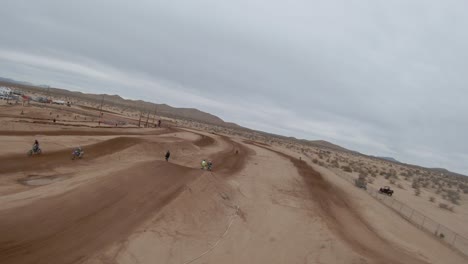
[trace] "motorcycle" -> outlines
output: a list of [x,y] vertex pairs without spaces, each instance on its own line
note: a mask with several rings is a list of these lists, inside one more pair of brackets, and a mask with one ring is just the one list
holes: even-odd
[[29,156],[36,155],[40,155],[42,152],[43,151],[39,148],[33,148],[27,152],[28,157]]
[[74,150],[72,153],[71,159],[74,160],[78,158],[79,159],[83,158],[84,154],[84,151]]

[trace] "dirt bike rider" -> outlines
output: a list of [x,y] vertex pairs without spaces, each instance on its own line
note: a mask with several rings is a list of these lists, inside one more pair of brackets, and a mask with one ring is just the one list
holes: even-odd
[[213,165],[211,160],[207,162],[207,168],[210,172],[212,169],[212,165]]
[[81,147],[80,146],[76,148],[74,152],[75,156],[76,156],[80,157],[82,153],[83,152]]
[[203,159],[201,163],[201,165],[202,169],[206,169],[207,167],[207,163],[205,159]]
[[33,152],[37,152],[39,149],[39,144],[38,140],[35,140],[35,141],[32,148]]

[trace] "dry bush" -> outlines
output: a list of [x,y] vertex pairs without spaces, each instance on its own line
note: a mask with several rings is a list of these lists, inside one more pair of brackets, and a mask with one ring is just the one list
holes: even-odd
[[459,188],[464,192],[462,193],[468,194],[468,185],[460,184]]
[[403,185],[400,183],[399,184],[398,182],[397,187],[401,189],[405,189]]
[[429,201],[434,203],[436,199],[434,198],[436,197],[431,196],[429,199]]
[[419,188],[418,188],[414,190],[416,196],[420,196],[421,192]]
[[391,179],[389,180],[390,184],[394,184],[393,185],[397,182],[393,179]]
[[339,163],[337,159],[331,161],[331,166],[335,168],[339,168]]
[[453,212],[454,211],[454,207],[452,206],[450,206],[444,203],[439,203],[439,207],[446,210]]
[[367,182],[372,184],[374,181],[374,179],[372,178],[367,178]]
[[352,173],[353,171],[350,166],[343,166],[341,167],[343,171]]
[[419,179],[414,179],[412,183],[412,188],[417,189],[419,189],[420,188]]
[[447,192],[448,200],[452,202],[454,204],[458,205],[459,203],[460,198],[461,198],[459,193],[453,190],[448,190]]

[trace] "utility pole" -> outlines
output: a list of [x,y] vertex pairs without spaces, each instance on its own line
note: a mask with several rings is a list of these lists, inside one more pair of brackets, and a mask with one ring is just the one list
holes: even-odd
[[140,114],[138,123],[138,127],[140,127],[141,120],[142,116],[142,112],[140,109]]
[[99,122],[98,120],[99,127],[100,125],[102,120],[102,116],[103,116],[102,110],[104,99],[104,95],[103,93],[101,100],[100,109],[100,113],[98,118]]
[[147,111],[147,116],[146,123],[145,127],[148,127],[148,122],[150,113],[151,112]]
[[100,113],[102,117],[102,111],[104,99],[104,94],[103,94],[101,99],[100,110],[101,113]]
[[155,105],[154,110],[153,117],[153,121],[152,122],[154,127],[155,125],[155,118],[157,109],[157,105]]

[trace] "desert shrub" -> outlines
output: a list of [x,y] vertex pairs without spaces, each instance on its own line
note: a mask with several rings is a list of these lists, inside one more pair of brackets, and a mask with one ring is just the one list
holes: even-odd
[[343,171],[352,173],[354,171],[348,166],[343,166],[341,167]]
[[372,178],[367,178],[367,182],[372,184],[374,181],[374,179]]
[[434,203],[436,199],[434,198],[436,197],[431,196],[429,199],[429,201]]
[[457,192],[453,190],[448,190],[447,192],[448,200],[452,202],[453,204],[457,204],[458,206],[460,198],[460,194]]
[[390,184],[394,184],[397,182],[393,179],[391,179],[389,180]]
[[414,190],[416,196],[420,196],[421,192],[419,188],[418,188]]
[[419,189],[420,185],[419,187],[419,181],[416,179],[414,179],[412,183],[412,188],[417,189]]
[[440,233],[439,236],[442,240],[443,239],[445,238],[445,235],[442,233]]
[[316,164],[318,163],[318,160],[314,158],[312,161],[315,165]]
[[334,159],[336,160],[331,161],[331,166],[335,168],[339,168],[339,165],[338,160]]
[[404,189],[404,186],[400,183],[398,183],[397,186],[398,188],[403,189]]
[[439,207],[446,210],[454,212],[452,211],[454,211],[454,207],[452,206],[450,206],[444,203],[439,203]]

